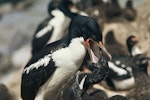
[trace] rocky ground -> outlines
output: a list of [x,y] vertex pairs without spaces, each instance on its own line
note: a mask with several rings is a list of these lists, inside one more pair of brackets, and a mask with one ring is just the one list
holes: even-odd
[[[0,83],[4,83],[9,89],[16,99],[14,100],[20,100],[20,81],[21,77],[22,69],[30,57],[30,51],[31,49],[30,44],[32,37],[33,34],[39,22],[41,22],[47,15],[47,5],[49,1],[50,0],[36,0],[36,2],[30,2],[28,7],[24,6],[22,9],[22,6],[17,8],[12,9],[10,5],[11,4],[6,4],[5,6],[0,6],[0,15],[2,15],[0,19],[0,73]],[[145,2],[141,4],[136,6],[137,14],[138,14],[136,20],[131,22],[123,21],[125,22],[120,22],[106,23],[104,26],[103,35],[104,33],[104,39],[107,34],[108,31],[112,30],[114,31],[114,35],[117,41],[126,48],[126,41],[125,41],[128,36],[132,34],[137,36],[139,40],[139,45],[143,52],[147,53],[148,56],[150,56],[150,12],[149,8],[150,6],[150,2],[149,0],[145,0]],[[94,87],[106,90],[107,94],[110,96],[117,94],[120,94],[126,96],[132,100],[149,100],[150,98],[150,78],[144,73],[135,68],[134,73],[134,75],[136,79],[136,85],[133,89],[125,91],[110,91],[110,90],[100,86],[101,85],[97,84]],[[3,7],[3,11],[1,8]]]

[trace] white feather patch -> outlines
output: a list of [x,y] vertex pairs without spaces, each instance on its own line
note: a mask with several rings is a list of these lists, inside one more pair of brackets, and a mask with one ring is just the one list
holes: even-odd
[[132,52],[132,56],[134,56],[138,54],[142,54],[141,50],[136,46],[135,45],[132,49],[131,54]]
[[65,14],[59,10],[57,9],[55,10],[54,11],[53,9],[52,14],[54,17],[49,23],[50,24],[54,27],[53,34],[52,33],[51,37],[47,43],[48,44],[58,40],[61,39],[67,35],[67,31],[69,24],[71,20],[69,17],[65,16]]
[[99,14],[99,12],[97,9],[95,11],[94,9],[94,13],[97,17]]
[[68,66],[75,65],[73,64],[77,65],[83,61],[80,60],[84,58],[86,53],[86,49],[84,45],[84,40],[81,36],[81,38],[74,38],[71,42],[69,46],[70,47],[64,48],[63,48],[54,52],[52,56],[54,63],[55,61],[56,66],[64,66],[62,67]]
[[124,64],[121,65],[122,68],[126,68],[126,65]]
[[123,90],[130,89],[135,86],[135,81],[134,77],[129,78],[124,80],[119,81],[117,80],[113,80],[113,82],[115,86],[116,89],[119,90]]
[[126,70],[123,69],[118,67],[111,62],[108,62],[109,68],[110,68],[119,75],[121,76],[122,75],[127,74]]
[[85,80],[85,79],[87,76],[88,75],[84,76],[79,85],[79,88],[82,89],[83,89],[84,84]]
[[[29,67],[25,68],[23,72],[27,74],[32,70],[35,68],[37,69],[42,66],[46,67],[49,63],[49,62],[51,59],[52,57],[53,59],[53,60],[55,63],[57,67],[61,66],[63,67],[75,65],[81,64],[84,57],[86,53],[86,50],[83,44],[84,43],[84,39],[82,38],[76,38],[72,40],[69,46],[70,47],[63,48],[56,51],[51,54],[46,55],[42,58],[40,59],[36,62],[30,65]],[[76,52],[71,52],[74,51]]]
[[[55,99],[55,95],[56,96],[59,90],[70,78],[76,74],[80,67],[82,63],[86,53],[86,51],[85,47],[83,43],[84,43],[84,39],[82,37],[80,38],[75,38],[73,39],[68,47],[60,49],[56,51],[52,54],[52,58],[55,63],[55,66],[57,66],[57,68],[52,75],[46,82],[43,86],[41,86],[37,94],[36,98],[39,98],[44,97],[46,93],[47,95],[48,93],[47,97],[54,97],[53,99]],[[40,99],[36,99],[38,100]]]
[[36,38],[39,38],[46,34],[47,32],[52,30],[52,25],[48,24],[48,25],[36,34]]
[[115,60],[115,64],[119,65],[120,63],[121,65],[121,61],[117,60],[116,62]]
[[36,62],[32,64],[28,67],[24,69],[23,73],[27,72],[25,73],[28,74],[32,69],[36,68],[37,69],[42,66],[44,66],[44,67],[48,65],[50,60],[51,60],[51,54],[49,54],[40,59]]

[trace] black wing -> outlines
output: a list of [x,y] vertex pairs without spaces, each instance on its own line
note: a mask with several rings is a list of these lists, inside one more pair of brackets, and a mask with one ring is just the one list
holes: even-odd
[[32,54],[34,54],[40,51],[42,47],[44,47],[50,38],[53,32],[53,28],[54,30],[53,26],[50,27],[53,27],[42,36],[40,37],[36,37],[36,36],[38,33],[39,32],[45,28],[46,26],[47,28],[48,22],[53,18],[51,17],[50,17],[46,19],[38,26],[36,31],[33,37],[32,42]]
[[22,75],[21,90],[21,96],[23,99],[24,100],[34,100],[35,97],[39,89],[39,87],[45,83],[55,70],[56,69],[55,64],[51,58],[50,58],[49,62],[47,66],[41,65],[37,68],[39,69],[34,68],[27,73],[27,71],[25,71],[25,69],[30,67],[31,65],[36,63],[37,62],[41,59],[45,57],[45,55],[52,54],[49,52],[52,52],[66,46],[66,44],[62,42],[62,40],[55,42],[44,47],[39,53],[34,55],[29,62],[25,67],[24,71]]
[[34,35],[36,35],[38,31],[39,31],[44,28],[44,27],[48,25],[49,21],[54,17],[52,16],[47,17],[46,19],[43,19],[45,20],[41,22],[38,26],[36,30]]

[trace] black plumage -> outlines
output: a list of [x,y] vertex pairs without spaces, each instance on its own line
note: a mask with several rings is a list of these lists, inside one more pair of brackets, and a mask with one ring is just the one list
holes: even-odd
[[123,8],[122,15],[126,20],[131,21],[135,20],[137,15],[137,12],[133,5],[133,0],[128,0],[126,3],[126,8],[124,10]]
[[[135,65],[131,60],[129,57],[125,57],[124,55],[124,57],[120,56],[121,57],[116,56],[118,57],[113,57],[111,63],[110,61],[108,65],[109,67],[109,71],[108,76],[105,81],[106,81],[107,85],[113,89],[114,90],[125,90],[133,88],[135,85],[135,78],[134,78],[132,69]],[[123,83],[125,84],[126,82],[126,86],[123,85]]]
[[[97,100],[101,99],[103,100],[107,100],[108,98],[105,92],[101,90],[92,88],[91,89],[92,85],[93,85],[100,82],[105,78],[107,77],[108,72],[109,68],[107,62],[107,60],[102,58],[101,58],[97,64],[92,65],[93,69],[94,70],[90,73],[80,72],[77,73],[76,78],[72,79],[72,83],[70,85],[66,84],[67,88],[66,87],[62,89],[63,93],[64,94],[60,97],[63,98],[65,100],[71,100],[69,99],[76,100]],[[90,92],[87,91],[91,90],[90,91]]]
[[138,67],[139,65],[140,70],[142,70],[146,73],[148,74],[148,69],[150,58],[150,57],[146,56],[146,54],[142,53],[142,52],[137,45],[139,41],[138,40],[136,36],[132,35],[128,37],[126,43],[128,48],[129,54],[130,52],[131,59]]
[[[66,35],[66,31],[67,31],[65,27],[64,30],[61,25],[60,28],[55,26],[56,25],[51,24],[52,22],[50,21],[54,20],[56,24],[56,21],[60,19],[60,25],[62,24],[64,26],[68,27],[69,25],[70,24],[66,22],[70,19],[69,18],[71,19],[77,15],[77,13],[73,13],[70,11],[70,7],[74,5],[73,4],[70,0],[63,0],[57,1],[59,0],[54,1],[54,0],[50,2],[48,6],[48,10],[49,16],[43,21],[39,24],[33,36],[32,43],[32,55],[38,52],[49,42],[52,37],[53,34],[61,34],[61,37],[62,38]],[[62,15],[64,14],[64,18],[65,17],[69,19],[63,19],[61,18],[62,16],[59,16],[59,13]],[[63,31],[61,32],[63,33],[56,33],[53,31],[58,30]],[[58,36],[57,36],[55,41],[57,41],[57,38],[60,39],[60,38],[58,38],[60,35]],[[42,34],[43,32],[43,35],[39,35],[37,34]],[[59,12],[58,11],[56,12],[55,10],[59,10]],[[58,12],[58,16],[57,17],[57,12]],[[50,41],[53,42],[54,42],[54,40]],[[61,22],[64,21],[63,23]],[[62,29],[62,30],[60,30],[60,29]],[[56,18],[58,19],[55,19]]]
[[[87,43],[87,39],[90,38],[95,41],[98,44],[97,42],[102,41],[102,34],[99,26],[95,20],[89,17],[83,16],[77,16],[77,17],[73,19],[70,25],[69,29],[69,33],[67,37],[58,41],[51,43],[46,46],[38,53],[34,55],[26,66],[22,74],[21,91],[21,97],[25,100],[34,100],[34,98],[40,95],[45,96],[41,98],[48,99],[52,99],[52,95],[53,96],[53,100],[57,94],[58,91],[64,83],[62,82],[66,82],[71,76],[75,74],[80,67],[86,53],[85,48],[84,49],[85,45],[84,43],[79,43],[82,41],[86,41]],[[74,50],[71,46],[70,48],[70,46],[75,38],[76,41],[79,40],[81,41],[77,42],[79,47]],[[77,52],[82,54],[83,55],[69,56],[68,56],[68,52],[64,51],[69,49],[73,51],[72,52],[76,53]],[[57,80],[58,74],[56,76],[57,71],[61,71],[60,75],[59,80]],[[104,53],[104,51],[102,52],[103,47],[100,46],[100,52]],[[70,57],[65,59],[63,58],[65,53],[67,57]],[[62,61],[61,60],[65,60],[65,64],[64,61],[61,62],[64,64],[57,64]],[[46,89],[43,92],[41,89],[41,87]],[[69,63],[74,64],[69,66],[68,63]],[[51,86],[51,84],[57,85],[55,86]],[[56,84],[54,80],[58,81]],[[78,56],[82,56],[80,57],[78,59]],[[103,58],[104,59],[102,55],[101,58]],[[67,73],[64,72],[67,71]],[[47,88],[50,87],[52,87],[51,88]],[[48,90],[51,89],[52,88],[52,90]],[[58,53],[61,52],[63,53]],[[71,60],[66,60],[69,59]],[[75,63],[74,61],[75,58]],[[46,96],[45,94],[46,91]],[[48,96],[51,95],[50,97]]]

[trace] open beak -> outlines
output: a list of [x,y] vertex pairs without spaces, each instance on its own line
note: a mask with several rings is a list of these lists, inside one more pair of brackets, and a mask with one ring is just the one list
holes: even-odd
[[99,62],[100,58],[105,58],[103,59],[111,60],[112,57],[111,56],[107,51],[105,47],[104,47],[102,42],[100,40],[99,43],[95,41],[90,38],[86,40],[85,43],[87,47],[88,51],[91,61],[91,62],[95,64]]

